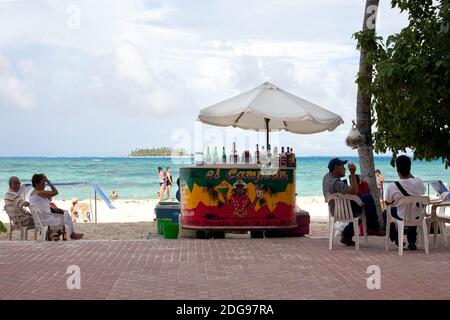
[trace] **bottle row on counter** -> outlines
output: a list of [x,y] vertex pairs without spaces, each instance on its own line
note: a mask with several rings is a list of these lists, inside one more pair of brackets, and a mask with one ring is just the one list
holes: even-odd
[[270,143],[265,151],[264,146],[262,146],[260,151],[259,144],[256,145],[256,150],[252,156],[249,150],[245,150],[240,157],[237,152],[235,143],[233,143],[233,147],[230,155],[227,156],[225,148],[223,145],[221,158],[219,155],[217,147],[214,147],[214,150],[212,154],[208,145],[205,157],[203,152],[196,152],[194,161],[196,166],[200,166],[206,164],[253,164],[284,167],[296,167],[296,156],[291,147],[282,147],[280,154],[277,147],[275,147],[272,153]]

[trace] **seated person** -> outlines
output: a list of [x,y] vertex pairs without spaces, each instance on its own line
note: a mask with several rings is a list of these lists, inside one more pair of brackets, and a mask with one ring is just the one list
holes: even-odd
[[77,207],[78,203],[79,200],[77,198],[73,198],[72,201],[72,206],[70,208],[70,213],[74,222],[76,222],[76,220],[79,216],[79,212],[77,211],[78,205]]
[[[350,173],[350,187],[343,181],[339,178],[345,177],[345,165],[347,161],[340,160],[339,158],[330,159],[328,166],[329,172],[323,177],[323,192],[324,196],[333,193],[340,193],[344,194],[357,195],[358,191],[358,185],[355,174],[356,170],[356,166],[352,164],[348,165]],[[369,193],[368,195],[358,195],[364,204],[364,207],[367,220],[367,234],[370,235],[383,236],[386,234],[379,227],[378,217],[375,204],[372,197]],[[354,232],[353,224],[351,221],[342,232],[341,243],[350,246],[354,246],[355,242],[352,239]],[[355,217],[361,215],[363,209],[353,201],[351,203],[352,211]],[[335,203],[329,203],[331,208]]]
[[[390,205],[400,198],[409,195],[423,195],[426,191],[426,187],[420,178],[414,177],[411,173],[411,159],[407,156],[401,155],[396,160],[396,166],[399,179],[396,183],[391,183],[388,188],[385,195],[385,204]],[[416,244],[417,234],[417,227],[413,226],[409,227],[406,227],[406,232],[408,243],[408,250],[417,250]],[[401,206],[391,208],[392,216],[396,219],[403,220],[404,216],[404,210],[409,209]],[[390,239],[398,245],[398,232],[393,222],[390,229]],[[386,223],[386,209],[383,213],[383,217]]]
[[363,180],[361,180],[360,175],[356,174],[355,174],[358,185],[358,190],[357,195],[360,196],[366,195],[370,194],[370,192],[369,188],[368,183]]
[[[55,186],[50,182],[44,174],[35,174],[32,178],[32,185],[34,189],[30,195],[29,201],[31,206],[38,207],[42,212],[40,217],[43,224],[48,225],[56,225],[60,223],[60,214],[54,213],[51,211],[50,202],[49,198],[55,196],[59,193]],[[82,238],[84,234],[75,232],[71,218],[67,211],[63,214],[64,219],[64,223],[66,226],[66,230],[71,239],[78,240]],[[52,191],[45,191],[45,185],[47,182],[50,187]]]
[[[5,194],[5,206],[13,206],[18,207],[22,210],[19,210],[19,219],[23,227],[24,226],[30,226],[34,225],[34,221],[33,221],[31,213],[27,212],[24,208],[29,206],[29,202],[25,201],[20,192],[21,183],[18,177],[14,176],[9,178],[9,190]],[[15,217],[10,217],[12,221],[15,221]]]
[[118,199],[118,193],[114,190],[113,190],[110,195],[111,200],[115,200]]

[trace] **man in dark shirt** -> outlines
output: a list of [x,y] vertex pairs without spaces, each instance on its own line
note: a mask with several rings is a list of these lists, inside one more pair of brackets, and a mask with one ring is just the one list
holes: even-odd
[[[323,192],[324,196],[330,193],[338,193],[356,195],[358,194],[358,182],[355,174],[356,170],[356,166],[352,164],[347,165],[350,172],[350,186],[339,178],[345,177],[346,167],[345,169],[346,160],[340,160],[338,157],[330,160],[328,166],[329,172],[323,177]],[[383,236],[386,234],[379,228],[378,217],[374,201],[371,195],[358,195],[364,204],[364,207],[367,220],[367,234],[370,235]],[[342,234],[341,243],[352,246],[356,245],[352,239],[354,235],[353,223],[349,223],[343,231]],[[351,204],[353,213],[355,217],[361,215],[362,211],[362,208],[352,201]],[[328,205],[333,206],[334,202]]]

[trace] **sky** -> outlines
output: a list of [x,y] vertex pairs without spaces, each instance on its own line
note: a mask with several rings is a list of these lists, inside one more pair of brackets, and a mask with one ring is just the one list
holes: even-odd
[[[196,151],[204,150],[207,145],[230,148],[233,141],[237,141],[238,148],[254,148],[254,143],[264,143],[264,134],[230,128],[226,129],[199,124],[196,119],[201,109],[251,89],[267,81],[340,115],[345,122],[334,131],[304,136],[280,131],[271,135],[275,144],[293,147],[298,156],[357,155],[344,142],[356,113],[356,86],[354,82],[359,63],[359,53],[351,35],[361,29],[365,0],[318,0],[312,1],[290,0],[202,0],[182,1],[106,0],[0,0],[0,137],[0,156],[125,156],[135,148],[166,146],[180,147]],[[390,7],[390,1],[382,0],[378,11],[377,32],[383,36],[399,32],[407,23],[406,15]]]

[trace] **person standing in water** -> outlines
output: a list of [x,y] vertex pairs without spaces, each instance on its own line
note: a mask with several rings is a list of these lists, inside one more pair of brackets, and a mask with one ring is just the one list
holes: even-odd
[[173,182],[170,169],[172,168],[168,167],[166,168],[165,177],[165,184],[167,188],[167,198],[170,199],[170,195]]
[[159,201],[162,201],[162,199],[165,189],[165,176],[162,167],[159,166],[158,169],[158,176],[160,189],[159,194]]

